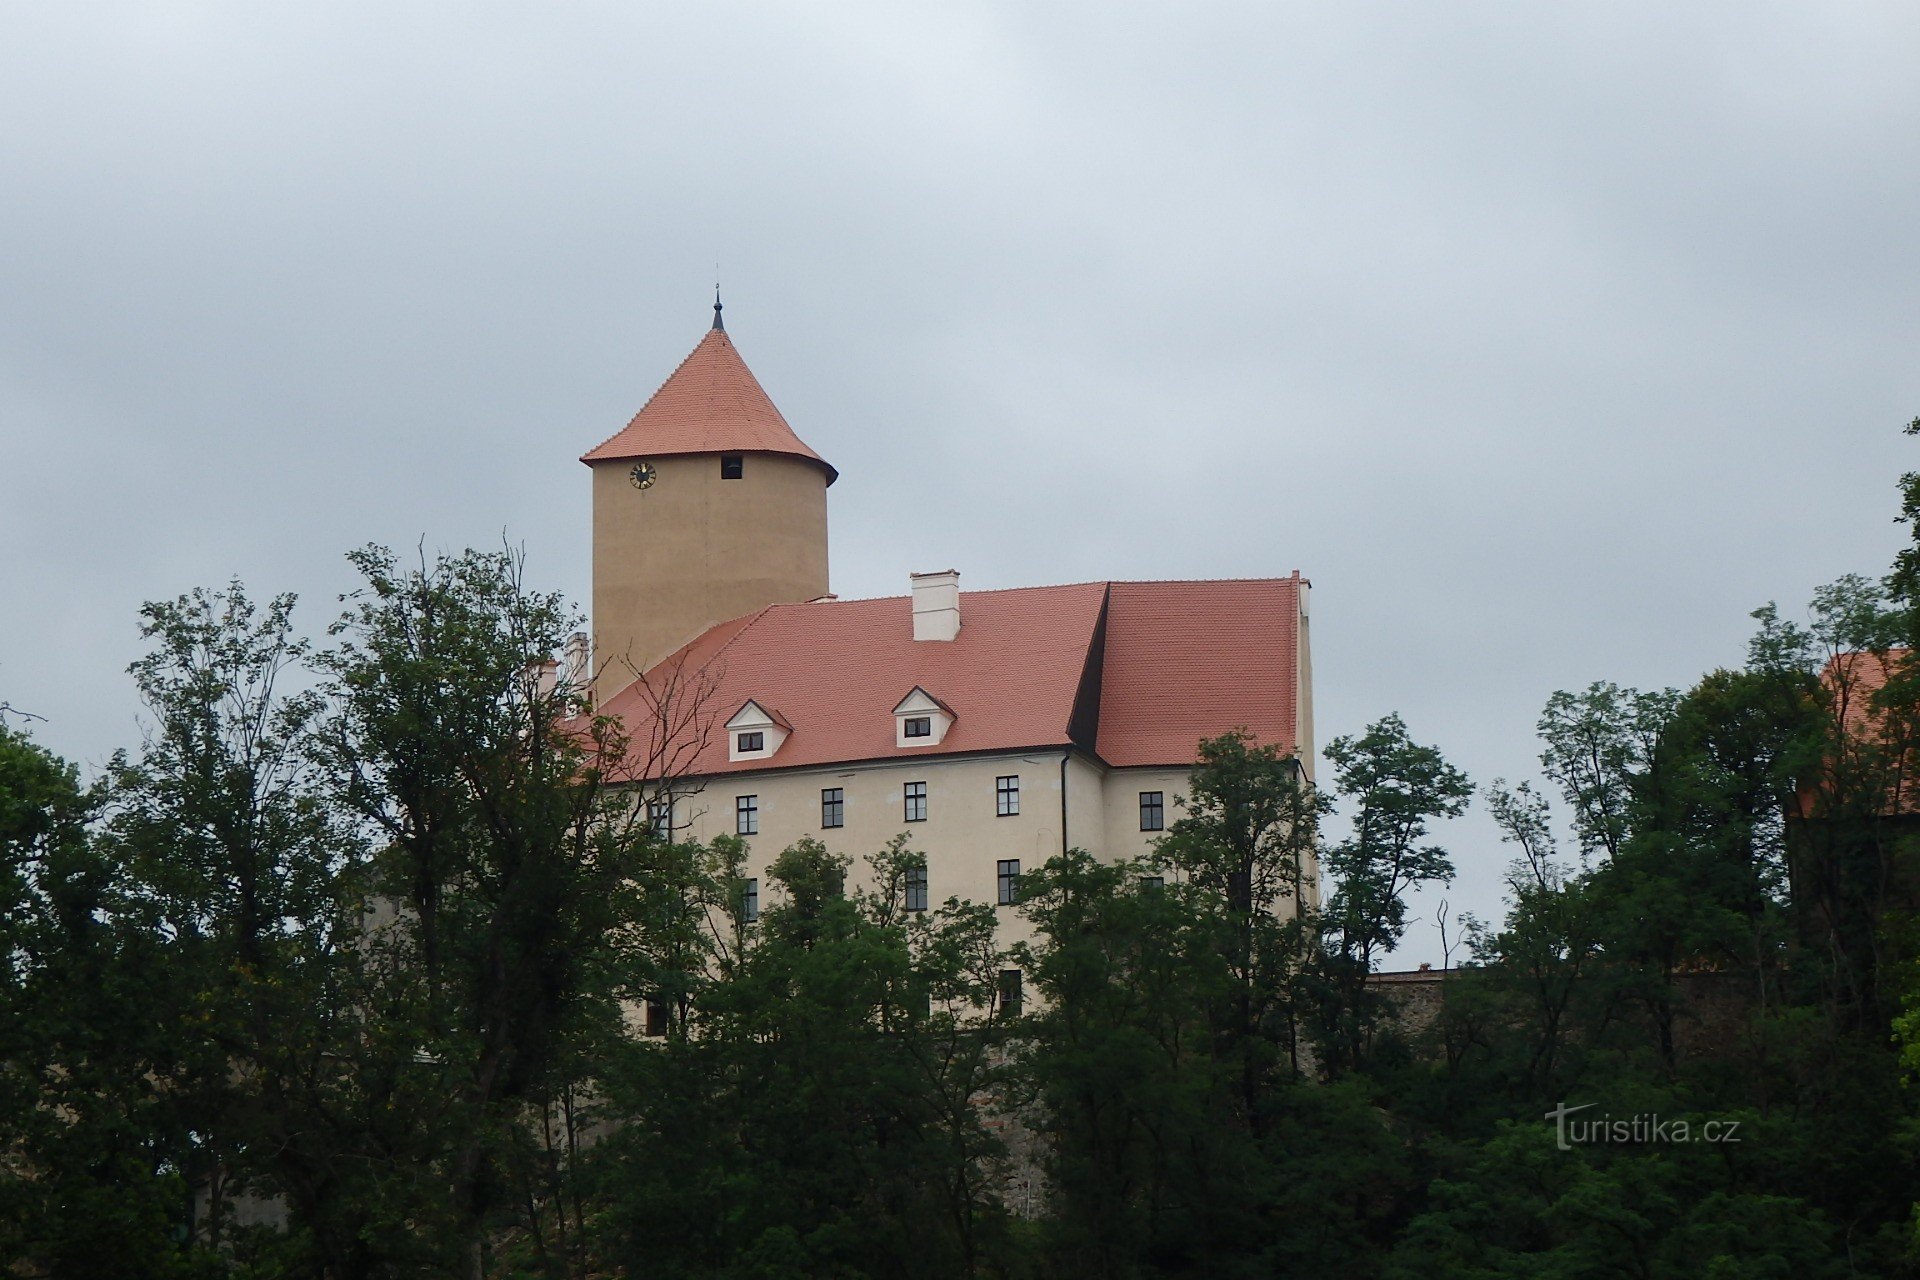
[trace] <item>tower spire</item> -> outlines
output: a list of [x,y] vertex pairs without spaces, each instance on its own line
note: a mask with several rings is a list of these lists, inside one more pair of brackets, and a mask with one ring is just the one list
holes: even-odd
[[724,331],[724,324],[722,316],[722,305],[719,285],[716,281],[715,292],[715,301],[713,305],[714,317],[711,328],[716,331]]

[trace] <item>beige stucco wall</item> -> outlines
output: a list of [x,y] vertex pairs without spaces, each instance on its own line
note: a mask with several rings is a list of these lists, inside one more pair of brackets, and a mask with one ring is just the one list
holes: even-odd
[[1129,768],[1111,770],[1105,778],[1102,855],[1114,859],[1145,856],[1164,832],[1144,832],[1139,829],[1140,792],[1161,791],[1164,798],[1164,822],[1168,828],[1184,813],[1176,803],[1176,797],[1185,797],[1189,770],[1169,768]]
[[[928,898],[935,906],[951,896],[997,906],[997,862],[1018,858],[1024,872],[1061,852],[1061,750],[1017,754],[950,758],[930,757],[778,772],[745,772],[689,783],[700,788],[675,803],[676,838],[704,841],[735,832],[736,796],[757,796],[759,833],[749,837],[748,875],[760,878],[762,908],[779,901],[765,870],[778,853],[802,837],[812,837],[853,860],[850,888],[867,887],[865,859],[902,831],[928,860]],[[1163,790],[1169,826],[1181,814],[1174,797],[1186,794],[1187,769],[1109,769],[1082,752],[1072,752],[1065,771],[1067,841],[1106,860],[1145,855],[1159,834],[1139,831],[1139,792]],[[821,829],[820,791],[831,786],[845,791],[844,827]],[[997,816],[996,779],[1007,774],[1020,777],[1020,814]],[[927,820],[911,823],[904,820],[904,783],[925,782],[928,788]],[[1032,939],[1028,923],[1013,907],[998,907],[1003,945]]]
[[[1060,852],[1060,751],[1005,756],[915,759],[792,771],[743,773],[706,779],[697,793],[676,801],[676,836],[700,841],[735,832],[735,798],[749,793],[759,798],[759,835],[749,837],[748,875],[760,877],[763,908],[778,901],[765,869],[782,850],[804,836],[818,839],[830,850],[853,858],[850,887],[867,886],[865,857],[881,850],[892,837],[904,832],[927,859],[929,903],[939,904],[951,896],[989,904],[997,903],[997,860],[1018,858],[1024,871]],[[1007,775],[1020,777],[1020,814],[1006,817],[996,815],[996,778]],[[829,829],[820,828],[822,789],[843,789],[845,826]],[[904,821],[904,783],[925,782],[928,788],[926,821]],[[1025,922],[1012,907],[1000,908],[1003,942],[1026,938]],[[1069,766],[1069,813],[1073,813],[1078,770]]]
[[649,490],[634,488],[628,476],[638,459],[593,463],[593,584],[592,617],[597,696],[604,698],[632,681],[635,667],[645,669],[712,625],[776,602],[805,601],[828,593],[826,475],[817,464],[790,456],[746,453],[741,480],[722,480],[719,454],[648,459],[658,476]]

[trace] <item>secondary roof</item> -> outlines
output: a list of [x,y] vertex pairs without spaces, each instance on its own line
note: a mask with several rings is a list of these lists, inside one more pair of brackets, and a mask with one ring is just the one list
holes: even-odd
[[[1190,765],[1199,740],[1244,727],[1260,742],[1296,749],[1300,739],[1300,578],[1180,582],[1112,582],[960,593],[960,634],[951,641],[914,641],[911,597],[777,604],[712,628],[602,705],[625,721],[637,755],[659,752],[692,776],[925,755],[1078,747],[1114,766]],[[779,708],[792,731],[773,759],[729,762],[723,720],[748,700]],[[903,694],[917,685],[951,709],[955,721],[937,745],[898,746],[893,712]],[[663,694],[679,702],[661,709]]]

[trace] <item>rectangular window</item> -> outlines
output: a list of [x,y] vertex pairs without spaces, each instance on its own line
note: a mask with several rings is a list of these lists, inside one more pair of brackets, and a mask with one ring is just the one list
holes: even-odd
[[655,837],[662,840],[669,840],[672,836],[673,818],[671,801],[648,802],[648,816],[650,830]]
[[923,782],[909,782],[904,785],[904,820],[910,822],[925,821],[927,817],[927,784]]
[[826,788],[821,791],[821,828],[841,828],[844,824],[844,788]]
[[1021,1014],[1023,1002],[1023,971],[1016,969],[1001,970],[999,985],[999,1001],[1003,1016],[1016,1017]]
[[1014,905],[1020,901],[1019,892],[1020,862],[1016,860],[999,860],[997,864],[997,900],[1000,905]]
[[758,835],[758,816],[757,795],[742,795],[736,797],[736,833],[740,835]]
[[665,1037],[668,1033],[668,1008],[665,1001],[655,998],[648,998],[645,1003],[644,1034],[653,1037]]
[[759,751],[764,749],[764,731],[752,731],[737,733],[737,751],[742,753]]
[[740,916],[743,923],[755,923],[759,917],[759,886],[757,878],[746,878],[743,885]]
[[1164,877],[1160,875],[1147,875],[1139,878],[1139,883],[1142,889],[1148,891],[1158,891],[1164,889]]
[[903,736],[907,738],[922,738],[931,736],[931,718],[925,716],[904,718]]
[[1017,816],[1019,812],[1019,796],[1020,780],[1018,775],[997,777],[996,782],[996,816]]
[[1159,791],[1144,791],[1139,793],[1140,831],[1157,831],[1164,830],[1164,793]]
[[743,478],[743,455],[721,455],[721,479],[736,480]]
[[924,865],[906,869],[904,881],[904,906],[907,911],[926,911],[928,906],[928,877],[927,868]]

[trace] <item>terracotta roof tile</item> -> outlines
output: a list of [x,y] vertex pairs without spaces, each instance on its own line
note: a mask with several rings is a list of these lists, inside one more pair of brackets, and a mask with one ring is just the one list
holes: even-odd
[[[1115,766],[1190,764],[1199,739],[1244,726],[1262,741],[1294,745],[1299,586],[1296,578],[1197,582],[1106,583],[961,593],[961,631],[953,642],[913,641],[911,597],[777,604],[713,628],[604,704],[606,712],[623,717],[640,747],[659,735],[651,694],[679,675],[688,689],[705,688],[699,749],[675,756],[687,773],[699,775],[888,758],[1068,746],[1076,730],[1091,732],[1091,720],[1075,721],[1085,673],[1100,674],[1084,693],[1099,709],[1097,741],[1079,743]],[[780,708],[792,732],[771,760],[729,762],[721,722],[748,699]],[[897,747],[893,711],[903,692],[918,685],[951,710],[955,721],[939,745]]]
[[[1893,758],[1883,766],[1886,795],[1875,810],[1882,816],[1920,814],[1920,788],[1914,780],[1920,776],[1920,742],[1913,741],[1914,725],[1910,716],[1890,714],[1881,697],[1889,682],[1913,678],[1915,650],[1895,647],[1881,651],[1844,651],[1831,656],[1820,677],[1840,719],[1842,732],[1850,742],[1890,753]],[[1814,774],[1814,781],[1799,788],[1799,817],[1819,817],[1831,795],[1832,778],[1826,769]]]
[[748,452],[785,454],[810,459],[826,470],[829,485],[838,477],[835,469],[798,438],[744,362],[724,330],[712,328],[623,429],[581,457],[583,462],[679,455]]
[[1248,729],[1262,743],[1296,747],[1297,656],[1300,578],[1288,579],[1112,583],[1108,617],[1097,751],[1110,765],[1191,764],[1198,740],[1238,728]]

